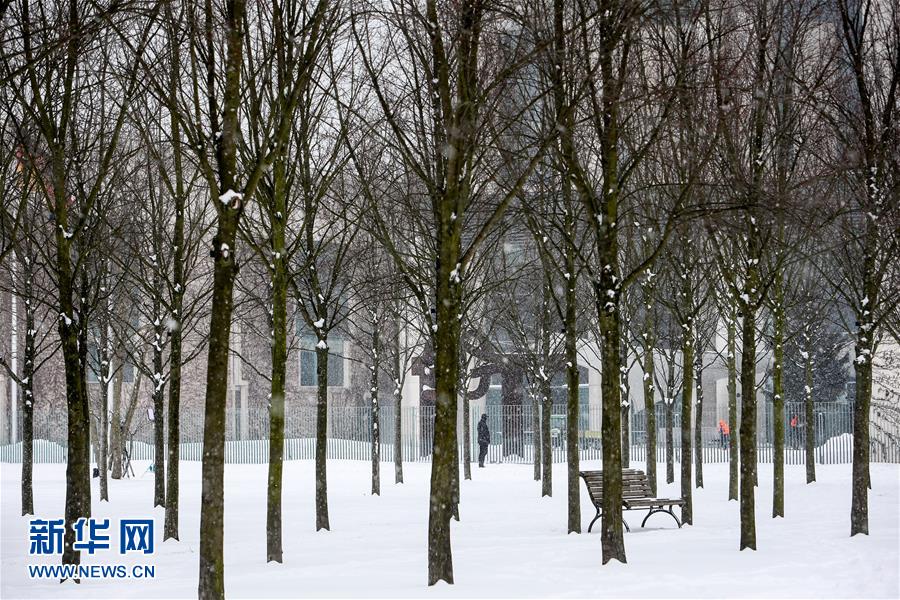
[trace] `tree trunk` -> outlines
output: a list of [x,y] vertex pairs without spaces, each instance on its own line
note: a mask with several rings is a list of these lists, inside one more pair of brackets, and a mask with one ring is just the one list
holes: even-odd
[[[21,488],[22,498],[22,515],[34,515],[33,498],[33,429],[34,387],[35,333],[34,312],[31,301],[32,295],[32,276],[30,268],[30,258],[25,258],[25,281],[24,289],[25,317],[25,348],[23,360],[22,380],[20,390],[22,401],[22,484]],[[11,398],[11,402],[16,403],[18,398]]]
[[463,423],[462,427],[463,435],[463,467],[464,479],[471,480],[471,427],[470,402],[468,392],[469,377],[467,377],[464,382],[461,392],[462,398],[462,403]]
[[[577,345],[577,298],[573,276],[571,277],[566,288],[565,323],[565,346],[567,393],[566,445],[567,453],[567,533],[581,533],[580,490],[580,465],[578,444],[580,407],[579,383],[580,375],[578,366]],[[567,241],[566,264],[569,273],[574,273],[574,250]]]
[[436,267],[436,307],[433,337],[435,353],[435,417],[430,488],[428,538],[428,584],[432,585],[441,580],[453,584],[453,577],[450,522],[456,500],[455,481],[459,479],[456,453],[457,392],[459,357],[460,322],[459,318],[461,287],[458,268],[460,253],[460,226],[456,219],[450,217],[456,205],[445,197],[439,204],[440,227],[438,235],[438,257]]
[[[326,332],[316,329],[320,336],[316,346],[317,368],[317,384],[315,478],[316,530],[330,530],[327,494],[327,429],[328,407],[327,389],[328,385],[327,371],[329,356],[325,338]],[[324,318],[321,314],[319,318]]]
[[[680,482],[681,496],[684,501],[681,511],[683,524],[692,525],[692,463],[693,459],[692,444],[692,399],[694,383],[694,351],[693,324],[690,320],[682,324],[683,338],[682,353],[683,373],[681,407],[681,459]],[[687,301],[692,304],[692,299]],[[686,284],[686,288],[691,284]]]
[[541,479],[543,440],[542,412],[543,403],[540,401],[542,389],[539,383],[536,380],[531,389],[531,411],[532,416],[531,421],[533,457],[533,477],[534,481],[540,481]]
[[[657,430],[654,379],[655,375],[655,363],[654,348],[655,342],[654,329],[655,325],[649,317],[646,322],[644,334],[643,382],[646,438],[646,472],[650,486],[651,494],[657,496]],[[649,303],[646,309],[651,310]]]
[[[742,393],[740,437],[740,550],[747,548],[756,550],[755,509],[756,447],[756,384],[755,379],[756,345],[756,310],[748,301],[743,301],[741,306],[743,319],[742,331],[741,389]],[[755,281],[755,277],[748,276],[748,281]]]
[[552,497],[552,452],[551,423],[550,418],[552,410],[552,395],[549,376],[545,376],[540,381],[541,386],[540,393],[541,402],[540,406],[541,424],[541,451],[542,473],[542,489],[541,493],[542,497]]
[[[173,228],[173,271],[171,307],[172,312],[169,323],[169,394],[167,428],[167,448],[168,452],[164,531],[164,539],[179,539],[179,478],[180,456],[180,391],[182,367],[182,347],[183,301],[185,282],[184,265],[185,255],[184,214],[186,199],[183,173],[182,146],[173,142],[172,146],[175,186],[175,218]],[[172,98],[176,96],[177,87],[180,83],[180,66],[177,60],[172,60],[169,81],[169,91]],[[179,111],[169,111],[171,140],[181,140]],[[172,28],[177,27],[171,11],[171,5],[166,5],[167,17]],[[174,50],[173,55],[177,56],[177,37],[172,35]]]
[[669,484],[674,483],[674,409],[673,411],[674,397],[670,389],[665,401],[666,451],[666,482]]
[[394,394],[395,402],[394,425],[394,458],[395,484],[403,483],[402,417],[401,354],[400,335],[401,321],[397,319],[395,325],[396,325],[394,341],[394,348],[396,353],[394,359]]
[[98,420],[97,444],[98,448],[97,464],[100,477],[100,501],[108,501],[108,480],[109,446],[109,386],[111,370],[108,333],[109,329],[108,316],[100,320],[101,331],[99,343],[100,364],[98,374],[100,401],[100,412]]
[[373,336],[372,341],[373,363],[370,367],[370,387],[372,428],[371,453],[371,466],[372,470],[371,487],[371,495],[380,495],[380,443],[379,418],[378,389],[379,346],[379,329],[380,325],[377,314],[373,314]]
[[[154,420],[153,424],[154,440],[154,506],[165,506],[165,441],[164,404],[165,382],[163,375],[163,351],[162,347],[163,327],[163,320],[161,316],[161,305],[157,291],[154,295],[154,311],[156,320],[154,326],[153,365],[154,372],[153,381],[153,406]],[[161,288],[161,281],[158,277],[156,290]]]
[[857,318],[861,324],[856,343],[856,359],[854,363],[856,378],[856,393],[853,417],[853,449],[851,511],[851,537],[858,534],[869,534],[868,515],[869,459],[869,418],[872,384],[872,343],[867,333],[866,327],[871,325],[871,316],[867,314]]
[[806,427],[805,446],[806,479],[807,483],[813,483],[816,479],[815,462],[815,419],[813,399],[813,390],[812,349],[807,336],[805,346],[804,369],[805,378],[804,401]]
[[[233,309],[233,290],[235,274],[234,256],[237,218],[230,215],[231,209],[227,208],[220,214],[217,232],[213,240],[214,270],[207,366],[203,443],[202,480],[200,524],[199,573],[199,597],[203,599],[224,598],[224,564],[223,560],[225,425],[228,380],[231,320]],[[221,193],[234,188],[233,180],[227,180],[220,183]]]
[[[110,478],[115,479],[120,479],[124,476],[123,467],[124,437],[122,423],[122,374],[120,369],[113,381],[113,391],[109,454],[110,458]],[[114,361],[121,364],[121,350],[119,349],[111,355]],[[114,373],[118,368],[116,364],[110,364],[109,373]]]
[[702,384],[703,362],[703,352],[702,348],[697,348],[695,360],[696,390],[696,413],[694,435],[695,461],[695,484],[697,488],[703,488],[703,440],[702,433],[703,429],[702,425],[703,421],[703,401],[704,397]]
[[[199,555],[199,579],[198,594],[201,600],[223,599],[225,594],[223,551],[224,519],[224,445],[231,323],[233,310],[233,290],[236,271],[236,236],[242,205],[248,198],[225,204],[217,199],[218,224],[211,253],[214,263],[204,420],[201,503]],[[241,78],[245,9],[244,0],[230,0],[226,5],[224,22],[220,25],[225,31],[225,55],[222,116],[221,130],[216,141],[217,190],[211,188],[210,193],[221,195],[243,189],[237,183],[238,109],[242,101]],[[205,32],[208,51],[212,54],[212,8],[207,2]]]
[[780,271],[776,273],[773,285],[773,422],[774,451],[773,456],[773,472],[774,476],[773,493],[773,505],[772,514],[773,518],[784,517],[784,471],[785,449],[785,417],[783,371],[783,350],[785,319],[784,306],[783,277]]
[[287,280],[285,257],[286,200],[284,190],[284,161],[278,158],[273,165],[273,186],[270,201],[272,285],[272,360],[269,411],[270,422],[268,480],[267,487],[266,550],[267,562],[283,562],[282,531],[282,506],[285,396],[287,349]]
[[63,177],[55,186],[56,222],[56,269],[60,316],[58,327],[63,357],[66,387],[67,417],[67,454],[64,546],[62,560],[63,564],[80,564],[80,551],[73,549],[76,540],[74,525],[80,518],[89,518],[91,512],[89,410],[85,374],[85,364],[80,353],[87,350],[80,343],[78,329],[84,327],[75,311],[73,300],[73,278],[69,239],[64,234],[69,228],[67,209],[68,198]]
[[727,325],[727,370],[728,416],[729,434],[728,438],[729,450],[729,500],[738,500],[739,464],[739,430],[737,403],[737,378],[736,355],[736,327],[734,311],[730,307]]
[[551,334],[551,291],[549,281],[545,280],[542,291],[542,297],[541,346],[541,365],[539,382],[540,411],[542,485],[541,493],[542,497],[552,497],[552,453],[551,426],[552,400],[550,356]]
[[[608,375],[602,378],[602,447],[604,482],[602,500],[601,539],[603,564],[613,559],[626,563],[622,519],[621,412],[618,374],[620,363],[620,327],[618,302],[608,302],[605,290],[616,290],[612,271],[604,269],[601,277],[600,288],[597,292],[601,343],[602,347],[602,372]],[[607,240],[606,246],[600,248],[600,264],[616,264],[615,240]]]

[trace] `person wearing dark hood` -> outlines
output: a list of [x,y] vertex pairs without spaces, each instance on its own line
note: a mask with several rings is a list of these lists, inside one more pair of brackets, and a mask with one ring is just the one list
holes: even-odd
[[483,469],[485,459],[487,455],[490,442],[490,433],[487,421],[487,415],[482,413],[477,430],[478,434],[477,437],[479,448],[479,467]]

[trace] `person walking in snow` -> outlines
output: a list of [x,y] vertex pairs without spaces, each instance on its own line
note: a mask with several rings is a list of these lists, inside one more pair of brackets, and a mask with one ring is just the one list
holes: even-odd
[[730,428],[725,420],[719,420],[719,429],[721,446],[724,448],[728,446],[729,437],[730,433]]
[[490,442],[490,433],[487,421],[487,415],[483,413],[478,424],[477,433],[478,433],[477,437],[479,448],[479,467],[484,468],[484,461],[487,455],[488,449]]

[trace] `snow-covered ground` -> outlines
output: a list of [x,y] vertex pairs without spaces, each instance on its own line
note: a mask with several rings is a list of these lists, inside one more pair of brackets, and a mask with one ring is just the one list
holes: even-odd
[[[382,497],[369,496],[369,463],[334,460],[328,464],[331,531],[314,532],[313,462],[293,461],[285,464],[284,509],[284,565],[265,563],[266,465],[230,465],[226,466],[225,583],[227,597],[797,597],[900,597],[900,525],[900,466],[873,464],[870,500],[870,536],[849,537],[850,465],[818,467],[819,482],[806,486],[803,467],[786,467],[786,519],[771,519],[771,465],[762,465],[757,500],[758,552],[739,552],[738,503],[727,501],[727,464],[707,465],[704,471],[706,487],[694,493],[695,525],[678,530],[668,515],[655,515],[641,531],[642,512],[625,513],[633,532],[624,534],[629,564],[601,564],[599,532],[572,536],[565,533],[565,464],[554,465],[554,497],[542,499],[530,465],[495,465],[473,471],[474,480],[462,483],[461,521],[452,527],[455,586],[426,587],[426,535],[429,464],[405,465],[406,484],[394,486],[392,465],[383,464]],[[29,557],[29,517],[20,517],[19,465],[1,464],[0,597],[5,598],[196,598],[198,560],[200,463],[186,462],[182,464],[181,541],[162,542],[163,509],[152,509],[152,475],[136,463],[138,478],[111,482],[111,503],[94,502],[95,518],[154,517],[157,549],[152,557],[119,556],[115,549],[84,557],[84,563],[154,563],[155,580],[85,580],[80,584],[28,579],[27,564],[52,564],[59,560]],[[35,509],[39,518],[60,518],[64,508],[64,465],[35,466]],[[582,486],[582,521],[585,528],[594,513]],[[661,486],[660,495],[677,494],[677,484]],[[599,463],[584,463],[582,468],[599,468]],[[93,493],[99,496],[97,479],[93,479]]]

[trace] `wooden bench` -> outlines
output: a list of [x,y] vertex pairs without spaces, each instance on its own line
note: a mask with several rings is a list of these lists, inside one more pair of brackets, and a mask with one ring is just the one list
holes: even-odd
[[[685,504],[684,499],[670,499],[654,498],[651,492],[648,478],[644,472],[636,469],[622,469],[622,494],[623,510],[650,510],[641,524],[642,528],[651,515],[659,512],[668,513],[673,517],[680,528],[682,524],[672,510],[674,506],[681,506]],[[602,505],[603,471],[581,471],[580,476],[584,479],[591,500],[596,509],[596,515],[589,525],[588,532],[590,532],[594,523],[601,517]],[[630,531],[628,524],[623,520],[626,531]]]

